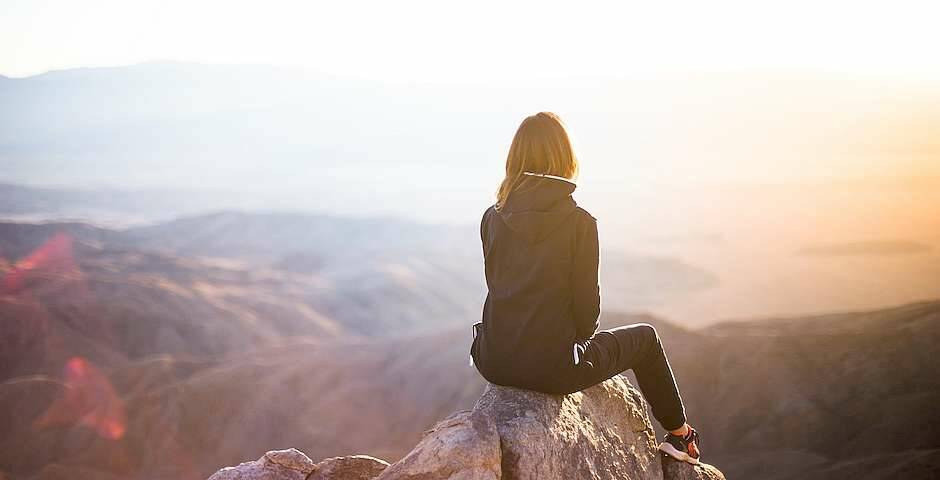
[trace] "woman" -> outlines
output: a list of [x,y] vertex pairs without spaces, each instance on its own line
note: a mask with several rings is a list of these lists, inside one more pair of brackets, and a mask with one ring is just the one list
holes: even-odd
[[542,112],[525,119],[516,132],[506,162],[506,175],[498,190],[496,203],[484,212],[481,229],[488,292],[483,311],[483,321],[475,326],[470,359],[484,378],[493,383],[562,395],[582,390],[633,368],[640,388],[660,424],[669,431],[659,449],[677,459],[698,464],[698,433],[686,423],[684,408],[657,332],[649,324],[638,324],[597,332],[600,307],[598,274],[599,252],[596,219],[571,198],[579,166],[566,132],[557,114]]

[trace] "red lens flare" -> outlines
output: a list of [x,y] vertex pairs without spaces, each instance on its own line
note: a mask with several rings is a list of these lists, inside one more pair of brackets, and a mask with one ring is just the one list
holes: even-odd
[[[61,350],[61,338],[50,323],[50,308],[60,308],[64,305],[76,309],[86,309],[93,305],[93,300],[83,274],[73,254],[73,237],[63,232],[58,232],[47,238],[42,244],[18,260],[0,258],[0,311],[3,317],[16,320],[0,323],[0,375],[23,373],[19,367],[42,358],[53,360],[53,367],[72,354]],[[93,322],[84,322],[82,328],[86,331],[96,328],[102,332],[97,335],[106,335],[110,333]]]
[[52,403],[45,413],[36,420],[35,426],[39,428],[54,426],[80,425],[94,429],[101,437],[114,440],[122,438],[126,431],[127,420],[124,404],[105,375],[87,360],[81,357],[73,357],[66,362],[63,373],[65,388],[62,396]]
[[53,277],[73,279],[81,279],[81,272],[73,257],[71,236],[61,232],[54,235],[28,255],[10,265],[6,261],[8,270],[0,282],[0,294],[14,294],[24,289],[32,278],[43,277]]

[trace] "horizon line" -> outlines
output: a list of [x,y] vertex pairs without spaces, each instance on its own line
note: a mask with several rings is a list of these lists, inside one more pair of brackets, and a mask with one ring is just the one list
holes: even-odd
[[[849,79],[858,80],[883,81],[887,80],[896,83],[940,82],[940,75],[900,75],[893,72],[858,72],[805,68],[743,68],[670,68],[649,69],[625,75],[582,75],[558,76],[536,75],[530,78],[518,77],[505,82],[510,85],[525,84],[537,79],[549,84],[560,83],[574,84],[595,82],[609,83],[668,78],[681,78],[690,74],[714,77],[755,77],[798,78],[808,80]],[[265,68],[299,73],[320,75],[337,79],[399,84],[469,85],[490,86],[494,83],[484,80],[464,81],[445,79],[425,80],[391,77],[367,76],[321,70],[308,66],[294,64],[214,62],[167,58],[152,58],[133,62],[66,66],[56,67],[32,73],[22,74],[8,73],[0,69],[0,78],[10,80],[26,80],[53,74],[74,71],[115,70],[151,66],[172,66]]]

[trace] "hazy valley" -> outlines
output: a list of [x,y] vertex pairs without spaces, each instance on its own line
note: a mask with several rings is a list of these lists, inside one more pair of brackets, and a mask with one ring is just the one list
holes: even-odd
[[[3,364],[0,388],[3,473],[13,479],[55,478],[67,470],[73,478],[204,478],[216,468],[255,457],[272,448],[295,446],[316,457],[367,452],[393,461],[414,445],[422,431],[450,412],[473,405],[484,384],[467,362],[470,323],[479,315],[481,275],[476,255],[454,255],[467,230],[391,220],[351,220],[318,216],[220,213],[145,227],[115,231],[81,224],[0,224],[0,248],[7,260],[2,278]],[[861,469],[874,478],[891,478],[898,472],[931,472],[940,448],[930,431],[913,436],[908,425],[938,423],[933,406],[940,398],[940,385],[930,371],[940,328],[940,305],[933,301],[882,311],[719,324],[694,331],[652,316],[604,313],[604,326],[644,321],[657,324],[667,344],[692,417],[706,435],[710,458],[729,475],[746,478],[774,471],[782,478],[850,478]],[[667,267],[654,274],[676,277],[675,301],[701,287],[668,262],[645,263]],[[636,271],[635,264],[605,259],[604,273]],[[383,230],[396,232],[397,245],[379,241]],[[605,297],[631,286],[605,287]]]

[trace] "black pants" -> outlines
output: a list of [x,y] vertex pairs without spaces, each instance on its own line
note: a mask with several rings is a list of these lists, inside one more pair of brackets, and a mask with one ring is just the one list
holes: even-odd
[[680,428],[686,421],[685,410],[679,394],[672,370],[665,355],[662,343],[654,327],[648,324],[635,324],[608,330],[598,331],[585,344],[584,353],[577,368],[576,381],[580,390],[597,384],[629,369],[634,371],[640,390],[651,407],[653,415],[666,430],[674,430]]

